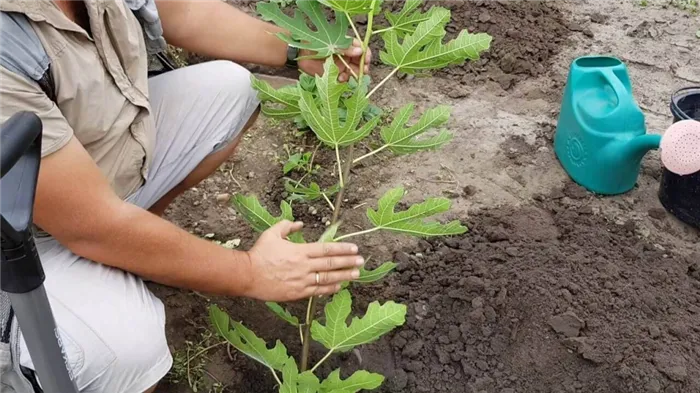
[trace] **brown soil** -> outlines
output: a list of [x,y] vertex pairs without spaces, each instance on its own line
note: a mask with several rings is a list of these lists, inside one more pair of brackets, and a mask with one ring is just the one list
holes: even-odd
[[[347,373],[360,367],[383,373],[389,379],[380,392],[687,392],[700,390],[700,265],[700,253],[685,258],[667,250],[666,246],[637,239],[634,222],[616,225],[595,214],[585,200],[587,194],[573,186],[539,199],[545,200],[526,207],[482,211],[465,221],[471,229],[467,236],[419,243],[394,254],[398,272],[381,284],[353,289],[358,312],[375,299],[395,299],[410,307],[406,325],[373,345],[362,348],[359,353],[340,356],[321,368],[321,376],[339,366]],[[228,311],[265,338],[281,338],[293,354],[299,351],[297,331],[276,320],[257,302],[219,301]],[[225,361],[231,392],[271,392],[274,387],[266,370],[237,354],[233,362]],[[182,321],[184,316],[194,317],[194,326],[207,323],[202,311],[206,303],[196,297],[185,302],[167,302],[171,320]],[[193,335],[196,331],[190,326],[170,325],[181,335]],[[324,354],[321,348],[315,348],[316,360]],[[291,307],[300,316],[303,304]],[[564,206],[561,196],[566,195],[572,202]]]
[[485,54],[480,61],[466,64],[462,67],[450,68],[440,73],[452,78],[460,77],[462,84],[470,84],[474,79],[473,73],[486,73],[488,77],[496,81],[505,89],[512,87],[515,83],[528,77],[544,75],[553,56],[557,55],[571,32],[561,12],[552,2],[530,1],[457,1],[453,0],[432,2],[448,8],[452,11],[453,22],[448,26],[448,32],[455,34],[465,28],[472,32],[485,32],[493,37],[492,50]]

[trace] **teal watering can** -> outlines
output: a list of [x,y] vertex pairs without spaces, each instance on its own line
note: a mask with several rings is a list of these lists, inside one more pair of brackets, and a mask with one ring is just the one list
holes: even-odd
[[565,89],[554,142],[555,153],[562,166],[573,180],[590,191],[604,195],[614,195],[628,192],[635,186],[640,170],[641,160],[648,151],[659,148],[661,136],[646,133],[645,118],[632,94],[632,89],[626,66],[620,60],[613,57],[595,56],[587,56],[576,59],[572,64]]

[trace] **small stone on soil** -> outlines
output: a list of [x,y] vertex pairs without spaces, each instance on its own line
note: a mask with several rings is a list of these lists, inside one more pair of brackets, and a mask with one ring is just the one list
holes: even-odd
[[569,311],[564,313],[551,317],[548,323],[549,323],[550,327],[558,333],[562,334],[566,337],[577,337],[580,333],[580,331],[585,325],[584,321],[579,318],[575,313]]
[[406,372],[402,369],[397,369],[394,374],[389,380],[388,387],[391,392],[403,392],[406,387],[408,383],[408,376]]
[[687,378],[687,373],[686,360],[678,354],[673,354],[666,352],[655,352],[653,361],[658,370],[670,379],[674,381],[681,382]]
[[666,214],[666,210],[662,208],[652,208],[648,210],[648,215],[653,218],[659,220],[661,220],[665,218]]
[[467,277],[463,284],[463,285],[468,292],[478,292],[482,291],[485,287],[484,280],[479,277],[474,276],[470,276],[468,277]]
[[402,355],[410,358],[414,358],[418,356],[424,345],[424,343],[422,340],[418,339],[418,340],[413,341],[406,345],[402,351]]
[[231,195],[227,193],[222,193],[224,194],[218,194],[216,197],[217,202],[222,203],[224,203],[230,200],[231,196]]

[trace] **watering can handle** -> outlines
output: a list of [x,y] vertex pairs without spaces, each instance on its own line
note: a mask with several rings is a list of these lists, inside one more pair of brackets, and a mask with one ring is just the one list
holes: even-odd
[[604,69],[600,70],[603,76],[611,86],[615,93],[618,103],[618,105],[614,111],[618,110],[623,101],[621,98],[621,92],[628,92],[627,88],[622,82],[612,69],[608,68],[609,69]]

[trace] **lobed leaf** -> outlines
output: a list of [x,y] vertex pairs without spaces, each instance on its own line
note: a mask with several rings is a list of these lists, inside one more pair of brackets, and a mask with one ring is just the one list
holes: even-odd
[[329,227],[321,236],[318,241],[318,243],[325,243],[334,242],[340,223],[339,222],[329,226]]
[[251,76],[251,82],[252,88],[258,92],[258,98],[263,104],[260,111],[265,115],[272,118],[286,119],[290,119],[300,115],[301,111],[298,104],[300,97],[298,85],[287,85],[275,90],[269,83],[261,79]]
[[276,315],[283,320],[296,327],[300,326],[299,325],[299,319],[291,314],[288,310],[283,308],[282,306],[277,303],[273,302],[265,302],[266,306]]
[[[328,21],[319,2],[314,0],[296,0],[297,7],[293,17],[286,15],[280,8],[278,4],[269,2],[257,2],[257,10],[263,20],[270,21],[289,32],[289,35],[282,33],[276,34],[279,38],[291,46],[316,52],[307,58],[325,59],[350,47],[353,41],[347,34],[349,23],[345,15],[336,13],[335,21],[332,23]],[[313,29],[307,23],[311,22]]]
[[339,186],[337,184],[330,188],[323,191],[317,183],[313,182],[307,187],[302,184],[291,184],[297,182],[290,179],[289,178],[285,184],[285,189],[290,195],[290,200],[299,200],[314,201],[322,198],[324,193],[327,197],[331,197],[339,192]]
[[396,327],[405,324],[406,306],[390,301],[382,305],[376,302],[370,304],[363,318],[353,318],[349,326],[345,323],[350,314],[352,301],[349,290],[342,290],[333,296],[332,300],[324,307],[326,326],[317,321],[313,321],[311,328],[311,333],[314,340],[320,343],[330,350],[335,351],[346,352],[357,346],[373,342]]
[[368,372],[363,370],[355,372],[354,374],[347,379],[341,381],[340,374],[340,370],[336,369],[320,384],[320,393],[355,393],[361,390],[372,390],[378,388],[384,382],[384,376]]
[[395,269],[397,265],[392,262],[386,262],[377,268],[373,270],[366,270],[364,266],[360,268],[360,277],[354,282],[365,283],[372,283],[380,280],[386,276]]
[[415,106],[411,103],[403,107],[393,121],[390,126],[381,128],[381,137],[390,150],[396,154],[408,154],[423,150],[431,150],[439,148],[452,140],[452,135],[445,129],[440,129],[437,135],[421,139],[419,137],[429,131],[442,126],[449,120],[450,114],[450,106],[440,106],[426,111],[415,125],[405,128],[404,127],[413,115]]
[[438,222],[425,222],[424,219],[449,210],[452,202],[446,198],[430,198],[421,203],[413,205],[407,211],[395,212],[396,206],[406,193],[402,187],[398,187],[387,192],[378,202],[378,208],[375,212],[370,207],[367,211],[367,215],[372,224],[379,229],[408,234],[413,236],[424,237],[456,235],[464,233],[468,230],[457,221],[453,221],[447,224],[442,224]]
[[282,384],[279,391],[281,393],[318,393],[321,385],[319,380],[311,371],[307,371],[300,374],[295,361],[293,357],[289,357],[283,368],[283,377]]
[[350,16],[363,15],[367,15],[371,12],[376,15],[381,11],[381,5],[384,0],[377,0],[374,9],[372,9],[372,0],[319,0],[319,2],[338,12],[346,13]]
[[383,62],[396,68],[405,73],[414,74],[420,71],[435,70],[449,66],[463,64],[467,59],[477,60],[482,52],[489,49],[492,37],[484,33],[472,34],[465,30],[460,33],[458,37],[446,44],[441,43],[446,33],[445,28],[450,19],[450,11],[446,9],[436,8],[427,20],[420,22],[413,33],[406,35],[399,44],[399,34],[393,30],[387,31],[382,37],[385,43],[385,50],[380,53],[380,57]]
[[[283,220],[294,221],[292,209],[290,205],[286,201],[282,201],[280,207],[281,213],[281,217],[274,217],[263,207],[255,196],[245,196],[241,194],[235,194],[231,202],[234,207],[252,227],[256,232],[263,232]],[[305,243],[302,232],[294,232],[287,238],[294,243]]]
[[391,27],[384,31],[394,31],[399,37],[403,37],[407,34],[411,34],[415,32],[418,25],[419,24],[429,19],[437,12],[442,12],[446,8],[438,7],[432,7],[425,13],[421,12],[418,8],[423,2],[423,0],[406,0],[403,9],[397,13],[386,12],[385,16]]
[[254,360],[273,370],[282,370],[289,358],[286,347],[278,340],[273,348],[269,349],[265,341],[257,337],[253,332],[246,328],[240,323],[231,320],[229,316],[217,306],[213,305],[209,307],[210,316],[210,320],[218,334],[224,338],[238,350]]
[[350,92],[347,84],[338,82],[339,70],[332,58],[328,58],[324,65],[324,74],[316,77],[316,86],[318,90],[317,100],[311,92],[301,92],[301,99],[299,103],[303,118],[319,139],[327,145],[333,148],[348,146],[366,137],[376,126],[380,120],[378,116],[365,123],[362,127],[358,129],[364,113],[369,104],[367,97],[367,89],[362,86],[353,92],[350,97],[344,100],[345,110],[344,119],[342,120],[339,112],[341,99],[345,93]]

